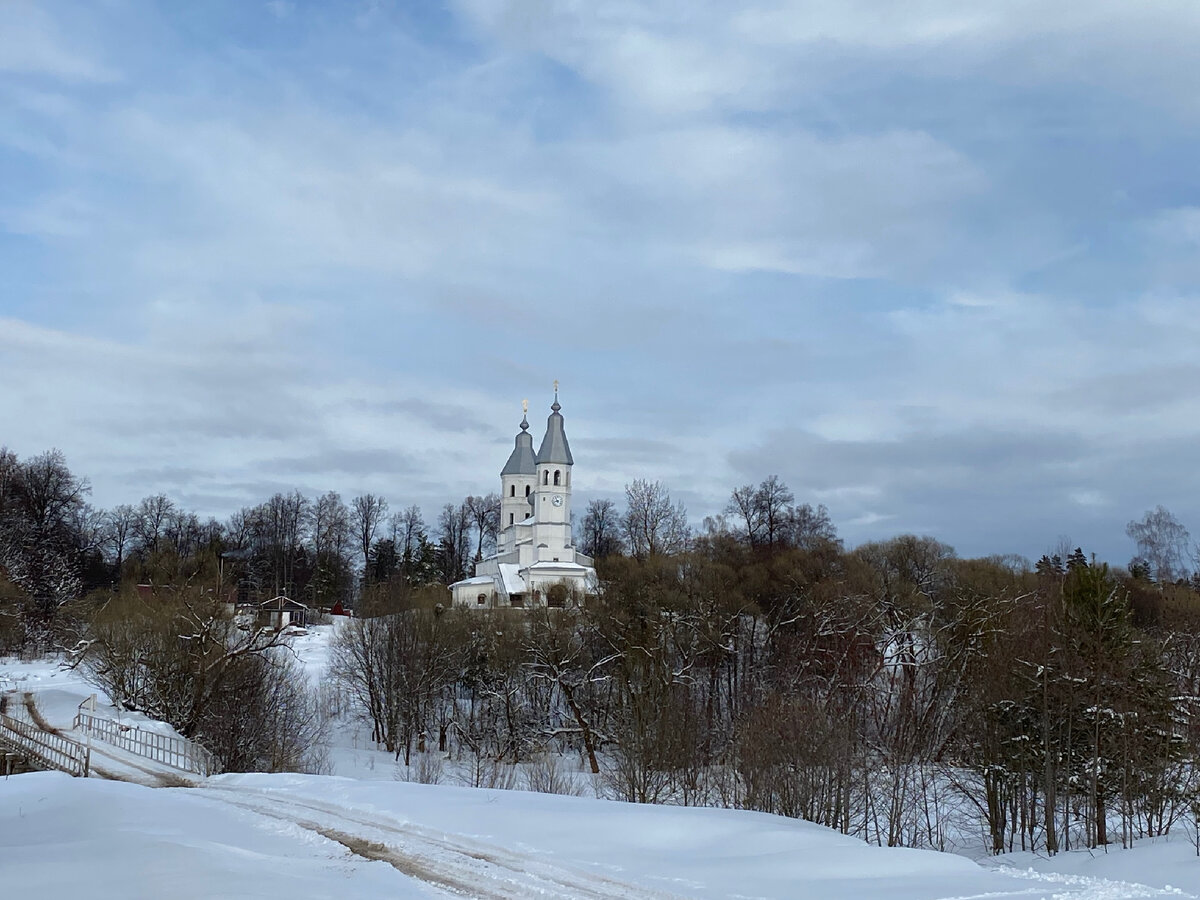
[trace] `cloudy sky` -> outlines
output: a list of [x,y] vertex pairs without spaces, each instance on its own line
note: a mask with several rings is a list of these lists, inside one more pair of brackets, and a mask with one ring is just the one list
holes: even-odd
[[577,462],[577,506],[639,477],[663,480],[698,521],[721,508],[733,486],[778,473],[803,501],[826,503],[848,543],[910,531],[938,536],[965,554],[1046,552],[1063,536],[1118,563],[1132,554],[1123,525],[1160,502],[1200,533],[1200,56],[1200,4],[1173,2],[853,2],[422,1],[0,2],[0,441],[24,457],[58,446],[104,507],[161,491],[200,513],[222,516],[280,490],[373,492],[427,509],[496,487],[526,396],[539,439],[556,377]]

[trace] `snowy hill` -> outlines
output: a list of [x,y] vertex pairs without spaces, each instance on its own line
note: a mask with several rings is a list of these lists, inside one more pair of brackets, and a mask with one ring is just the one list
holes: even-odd
[[[77,898],[322,898],[369,897],[594,898],[799,898],[917,900],[1036,897],[1098,899],[1200,896],[1200,864],[1187,836],[1106,855],[1066,854],[1049,861],[1020,855],[981,865],[959,856],[926,851],[879,848],[807,822],[747,811],[636,805],[596,799],[402,782],[391,755],[375,750],[345,721],[333,736],[332,767],[341,776],[235,775],[171,780],[144,762],[96,744],[105,773],[129,780],[74,779],[58,773],[20,774],[0,783],[0,897]],[[37,707],[53,727],[67,729],[77,706],[92,690],[75,674],[44,662],[1,666],[11,686],[37,697]],[[297,639],[295,651],[316,681],[326,666],[329,629],[315,629]],[[125,723],[168,732],[168,726],[122,712]],[[191,782],[195,787],[156,787]]]
[[0,869],[6,897],[89,898],[96,900],[219,898],[471,897],[492,898],[825,898],[829,900],[1055,896],[1101,900],[1190,894],[1118,882],[988,870],[960,857],[924,851],[877,848],[804,822],[748,812],[631,805],[598,800],[401,783],[362,782],[334,777],[249,775],[216,777],[202,788],[154,788],[40,772],[12,778],[0,786]]

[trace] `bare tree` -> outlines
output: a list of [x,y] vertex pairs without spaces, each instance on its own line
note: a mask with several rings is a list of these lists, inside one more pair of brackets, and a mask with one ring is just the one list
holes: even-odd
[[789,508],[795,498],[789,488],[775,475],[769,475],[759,486],[754,495],[753,501],[763,541],[769,547],[775,547],[785,535],[789,519]]
[[460,668],[458,647],[449,635],[444,619],[428,611],[411,609],[389,615],[355,619],[340,630],[332,645],[331,671],[371,720],[373,727],[373,739],[398,756],[403,753],[405,765],[410,763],[414,741],[420,740],[436,698]]
[[368,493],[354,498],[352,502],[352,521],[363,557],[364,580],[368,577],[370,551],[379,527],[386,515],[389,505],[385,498]]
[[137,511],[130,504],[122,504],[115,507],[107,514],[106,529],[107,545],[111,551],[119,579],[126,552],[133,537],[138,515]]
[[741,520],[746,543],[751,546],[756,546],[760,543],[761,533],[760,511],[756,498],[757,491],[753,485],[748,484],[737,488],[732,493],[731,498],[725,509],[726,514]]
[[189,556],[195,553],[201,546],[203,542],[203,529],[197,516],[193,512],[176,509],[167,514],[163,528],[163,536],[167,543],[181,556]]
[[50,628],[59,608],[78,594],[81,586],[78,557],[80,552],[79,519],[85,508],[84,497],[91,490],[87,481],[71,473],[61,451],[51,450],[9,469],[5,475],[7,495],[0,520],[0,565],[7,569],[9,579],[25,593],[30,602],[22,612],[28,634]]
[[444,582],[448,584],[463,578],[466,573],[469,550],[468,539],[472,520],[471,511],[466,501],[456,507],[452,504],[445,504],[439,518],[439,573]]
[[1149,566],[1158,583],[1170,583],[1187,576],[1187,559],[1189,545],[1189,532],[1164,506],[1160,505],[1153,510],[1147,512],[1142,519],[1129,522],[1126,528],[1126,534],[1137,543],[1138,554]]
[[485,546],[494,546],[499,531],[501,504],[499,496],[494,492],[482,497],[469,496],[466,500],[466,505],[477,536],[477,544],[475,556],[476,562],[482,559]]
[[162,494],[145,497],[139,505],[137,519],[134,525],[134,531],[139,543],[139,549],[143,554],[155,551],[163,534],[169,517],[175,508],[173,502]]
[[223,532],[229,547],[238,550],[246,549],[251,543],[254,531],[255,509],[246,507],[230,515],[224,527]]
[[44,529],[67,521],[69,516],[84,503],[84,498],[90,491],[90,486],[86,479],[72,475],[60,450],[51,450],[29,460],[21,465],[16,484],[16,494],[24,516],[34,527]]
[[[87,640],[79,643],[70,657],[87,679],[123,706],[171,723],[186,737],[198,738],[217,752],[224,767],[247,768],[273,764],[258,757],[287,749],[288,760],[275,762],[277,767],[294,766],[296,756],[304,756],[305,744],[315,736],[310,708],[300,708],[307,700],[295,686],[304,681],[293,672],[285,685],[270,676],[283,663],[274,650],[286,641],[282,632],[263,629],[240,630],[221,603],[196,583],[186,583],[148,602],[136,593],[122,593],[95,612]],[[257,702],[257,692],[272,684],[283,693],[274,699],[288,709],[273,709],[270,702]],[[300,714],[304,723],[287,717],[283,714]]]
[[841,546],[827,508],[822,504],[814,508],[808,503],[793,506],[788,510],[784,530],[786,537],[786,543],[802,549],[811,550],[823,545],[834,545]]
[[336,491],[329,491],[317,499],[308,509],[308,525],[313,549],[314,569],[309,586],[313,602],[319,605],[331,605],[344,597],[350,588],[349,555],[352,527],[351,514]]
[[745,485],[734,490],[724,513],[741,522],[743,540],[751,547],[799,546],[810,550],[823,541],[836,542],[836,532],[823,505],[815,509],[808,504],[794,505],[794,494],[776,475],[771,475],[757,486]]
[[595,723],[596,713],[587,704],[588,688],[605,683],[610,677],[607,668],[620,657],[619,653],[603,652],[598,655],[594,652],[595,644],[586,620],[577,621],[575,613],[551,614],[543,610],[533,621],[525,647],[528,658],[527,667],[533,678],[547,680],[559,690],[581,739],[591,772],[600,774],[597,751],[600,738]]
[[6,447],[0,447],[0,519],[4,515],[6,504],[12,496],[13,488],[20,469],[18,457]]
[[626,486],[627,507],[623,520],[625,536],[632,553],[639,558],[657,555],[670,555],[686,549],[690,535],[687,520],[686,509],[682,503],[673,504],[668,489],[659,481],[652,482],[642,479],[638,479]]
[[107,517],[105,513],[85,502],[73,507],[69,514],[69,526],[76,536],[79,550],[85,553],[102,553],[102,548],[107,541],[106,523]]
[[581,523],[581,549],[585,554],[594,558],[601,558],[622,552],[623,546],[621,535],[622,522],[615,503],[608,499],[595,499],[589,503]]
[[393,515],[390,520],[391,530],[401,572],[408,581],[413,582],[418,580],[417,570],[421,561],[422,551],[427,542],[427,531],[420,508],[415,505],[411,505],[404,510]]
[[261,575],[263,582],[270,585],[276,595],[295,591],[296,562],[304,550],[305,528],[309,520],[310,501],[297,490],[289,494],[279,493],[253,510],[252,544],[257,563],[267,569]]

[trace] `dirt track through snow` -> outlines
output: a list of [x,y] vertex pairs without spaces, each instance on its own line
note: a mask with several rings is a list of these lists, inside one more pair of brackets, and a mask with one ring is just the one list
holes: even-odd
[[34,694],[31,692],[25,692],[23,696],[24,705],[33,723],[44,732],[62,736],[62,732],[48,723],[42,715],[37,707]]
[[454,895],[497,900],[522,900],[531,896],[564,900],[682,900],[676,895],[622,882],[597,873],[570,868],[545,860],[399,821],[391,817],[341,808],[332,804],[275,795],[265,791],[237,788],[203,787],[194,792],[211,799],[292,824],[336,842],[359,857],[386,862],[404,874]]
[[[483,900],[520,900],[532,896],[562,900],[683,900],[679,895],[627,883],[578,866],[560,864],[534,852],[519,852],[352,807],[263,789],[214,785],[131,759],[129,753],[92,740],[93,768],[97,777],[155,787],[188,787],[188,796],[238,808],[319,836],[361,859],[382,863],[446,896],[479,898]],[[1084,876],[1021,871],[994,864],[987,867],[1032,886],[1003,891],[945,897],[939,900],[995,900],[1039,896],[1063,900],[1139,900],[1143,898],[1178,897],[1195,899],[1195,895],[1175,888],[1162,889],[1139,883]],[[21,700],[31,721],[45,732],[74,737],[49,723],[38,708],[34,692],[25,692]]]

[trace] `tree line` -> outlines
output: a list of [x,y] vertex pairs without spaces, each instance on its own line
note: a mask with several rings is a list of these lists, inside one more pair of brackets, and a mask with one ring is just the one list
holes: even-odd
[[61,451],[51,450],[23,461],[6,448],[0,448],[0,650],[31,646],[50,646],[72,603],[91,592],[117,589],[128,583],[169,585],[178,580],[180,560],[208,558],[217,574],[211,589],[223,591],[249,587],[255,596],[285,595],[317,607],[350,606],[367,586],[398,581],[414,587],[447,584],[465,576],[472,563],[494,548],[499,519],[499,497],[494,493],[444,505],[431,528],[418,505],[410,505],[391,512],[387,499],[369,492],[346,501],[335,490],[310,498],[298,491],[277,494],[257,505],[243,508],[222,521],[201,518],[161,494],[102,510],[88,504],[89,480],[72,473]]
[[[380,498],[277,496],[222,523],[199,523],[151,497],[135,508],[124,538],[82,539],[126,520],[110,510],[106,526],[90,526],[85,487],[53,453],[0,465],[1,598],[23,641],[49,635],[113,697],[216,745],[229,767],[311,766],[322,726],[315,698],[295,695],[274,636],[238,629],[221,609],[213,589],[231,552],[265,584],[312,598],[356,595],[358,616],[337,630],[327,692],[368,722],[373,738],[418,778],[436,781],[439,762],[450,758],[478,784],[498,785],[522,772],[543,789],[570,789],[554,761],[575,758],[608,795],[636,801],[726,805],[804,818],[883,844],[946,848],[975,828],[994,852],[1095,847],[1162,833],[1200,814],[1196,761],[1200,738],[1200,589],[1187,530],[1162,506],[1128,525],[1137,553],[1126,568],[1111,568],[1079,548],[1050,551],[1035,563],[1010,555],[965,560],[936,538],[907,534],[846,549],[824,507],[800,503],[777,476],[734,489],[723,512],[691,531],[685,510],[660,482],[633,481],[623,510],[607,499],[591,502],[576,527],[580,548],[595,558],[602,589],[556,610],[449,610],[445,587],[495,542],[493,497],[446,506],[431,537],[414,507],[392,517]],[[128,587],[149,576],[165,590],[151,602]],[[256,715],[237,701],[250,683],[262,698]]]

